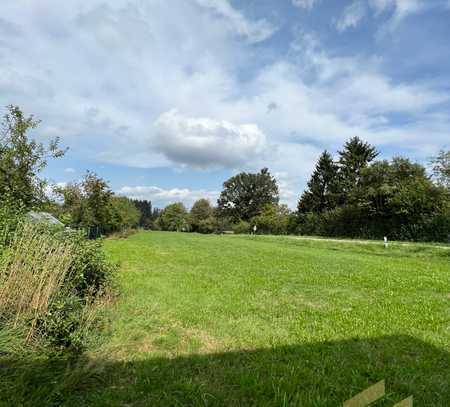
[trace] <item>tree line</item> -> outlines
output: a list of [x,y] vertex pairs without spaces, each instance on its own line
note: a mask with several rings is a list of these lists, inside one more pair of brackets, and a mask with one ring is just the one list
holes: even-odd
[[226,180],[215,208],[207,200],[201,199],[194,204],[190,212],[180,203],[171,204],[164,209],[155,225],[164,230],[192,231],[208,233],[232,230],[238,233],[295,234],[359,238],[388,238],[401,240],[450,241],[450,151],[442,151],[431,160],[433,175],[428,175],[425,166],[403,157],[395,157],[390,160],[376,160],[379,154],[376,148],[357,137],[353,137],[346,142],[335,158],[327,150],[321,154],[305,190],[300,197],[295,211],[290,211],[286,205],[279,204],[279,190],[275,179],[265,167],[258,173],[243,172]]
[[278,183],[266,167],[256,173],[242,172],[226,180],[216,206],[212,205],[207,199],[199,199],[189,211],[181,202],[171,204],[162,209],[154,208],[149,200],[135,200],[114,194],[107,182],[94,173],[88,171],[80,182],[76,182],[54,189],[54,200],[45,193],[46,182],[39,176],[49,159],[62,157],[68,151],[60,147],[59,139],[55,139],[45,146],[28,137],[28,132],[40,123],[31,116],[26,118],[18,107],[9,106],[2,122],[0,137],[0,207],[8,205],[22,210],[41,209],[52,213],[68,226],[93,230],[96,234],[107,234],[139,227],[150,229],[207,233],[219,233],[232,230],[236,233],[296,234],[367,238],[380,238],[387,235],[392,239],[413,240],[448,241],[450,233],[450,151],[442,151],[431,160],[432,174],[428,174],[424,166],[403,157],[395,157],[390,160],[377,160],[379,153],[376,148],[357,137],[349,139],[335,157],[327,150],[322,153],[294,212],[280,202]]
[[34,210],[46,211],[51,213],[68,226],[79,229],[85,229],[96,237],[101,234],[108,234],[138,227],[149,227],[160,212],[152,207],[151,202],[144,200],[134,200],[114,194],[107,182],[93,172],[87,171],[81,181],[54,188],[51,199],[48,195],[48,183],[40,175],[47,165],[48,160],[60,158],[66,154],[67,148],[60,148],[60,141],[57,137],[45,145],[29,137],[29,133],[41,123],[32,116],[25,116],[18,106],[8,106],[0,125],[0,208],[4,218]]
[[300,233],[321,235],[372,238],[381,238],[386,235],[393,239],[447,241],[450,235],[449,176],[449,164],[450,152],[441,151],[433,160],[434,177],[428,175],[425,167],[404,157],[395,157],[390,160],[375,160],[379,153],[374,147],[355,137],[345,143],[336,160],[325,150],[320,156],[310,180],[298,203],[297,214],[297,229]]

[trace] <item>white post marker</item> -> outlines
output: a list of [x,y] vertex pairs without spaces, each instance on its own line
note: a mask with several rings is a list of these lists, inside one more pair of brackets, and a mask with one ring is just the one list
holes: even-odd
[[386,236],[384,238],[384,247],[387,248],[388,248],[388,240]]
[[255,226],[254,224],[253,230],[253,234],[256,234],[257,228],[256,224]]

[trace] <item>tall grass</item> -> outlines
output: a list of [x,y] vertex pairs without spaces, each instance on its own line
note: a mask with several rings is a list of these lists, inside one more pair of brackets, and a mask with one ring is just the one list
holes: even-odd
[[3,318],[14,322],[14,326],[21,321],[26,321],[29,328],[27,335],[28,340],[35,334],[37,322],[48,310],[51,298],[62,290],[74,257],[73,248],[68,244],[57,239],[28,223],[23,223],[16,231],[9,246],[3,253],[0,264],[0,312]]

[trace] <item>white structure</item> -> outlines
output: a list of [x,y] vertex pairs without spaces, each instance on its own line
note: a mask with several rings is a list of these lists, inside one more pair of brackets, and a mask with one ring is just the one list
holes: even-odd
[[37,223],[44,222],[54,226],[60,226],[62,227],[66,226],[52,215],[46,212],[37,212],[31,211],[27,213],[27,215],[28,219],[33,223]]

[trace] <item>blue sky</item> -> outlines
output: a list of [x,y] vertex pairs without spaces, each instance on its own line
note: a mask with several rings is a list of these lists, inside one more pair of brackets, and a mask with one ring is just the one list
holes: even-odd
[[279,181],[282,200],[293,208],[323,148],[335,152],[347,138],[357,135],[376,145],[384,158],[404,154],[422,163],[450,142],[450,0],[89,0],[3,0],[0,18],[0,105],[17,104],[43,121],[33,135],[44,142],[58,135],[70,150],[63,159],[51,162],[44,174],[55,183],[76,181],[90,168],[109,181],[115,192],[133,197],[151,199],[158,207],[180,200],[189,206],[196,198],[205,197],[215,201],[224,180],[240,170],[255,171],[266,165]]

